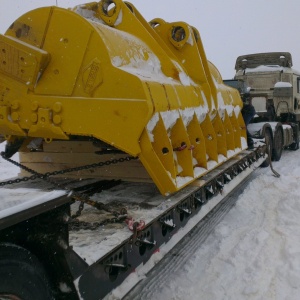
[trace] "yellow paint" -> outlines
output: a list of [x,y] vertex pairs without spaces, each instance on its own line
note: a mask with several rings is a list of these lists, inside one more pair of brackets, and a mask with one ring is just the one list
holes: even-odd
[[[227,158],[228,150],[238,154],[241,150],[241,138],[246,136],[243,121],[239,113],[242,103],[237,91],[224,85],[218,71],[206,58],[199,32],[193,27],[183,22],[168,23],[161,19],[155,19],[148,24],[132,4],[118,0],[104,1],[94,2],[69,10],[56,7],[40,8],[27,13],[16,20],[4,35],[0,35],[0,134],[11,137],[41,137],[50,143],[53,139],[66,140],[74,136],[92,136],[129,154],[139,158],[163,195],[173,193],[201,176],[194,168],[201,168],[207,172],[208,162],[213,161],[220,165],[219,156]],[[80,9],[93,20],[86,18],[79,14]]]

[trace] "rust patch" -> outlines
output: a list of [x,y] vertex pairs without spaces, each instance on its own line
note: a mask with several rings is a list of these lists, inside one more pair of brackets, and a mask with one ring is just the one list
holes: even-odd
[[[17,38],[26,37],[28,36],[31,29],[31,27],[25,24],[22,24],[20,27],[19,25],[15,32]],[[14,27],[14,22],[13,25],[11,29],[15,28]]]

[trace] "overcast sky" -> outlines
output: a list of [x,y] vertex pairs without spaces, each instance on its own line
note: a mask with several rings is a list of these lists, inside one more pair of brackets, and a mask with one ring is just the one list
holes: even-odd
[[[300,71],[300,21],[299,17],[300,5],[300,0],[200,0],[131,0],[130,2],[140,11],[147,21],[157,17],[162,18],[169,22],[178,21],[184,21],[196,27],[200,33],[208,59],[216,65],[224,79],[232,78],[234,74],[234,68],[236,57],[241,55],[260,52],[279,51],[291,52],[293,59],[293,67]],[[1,5],[0,16],[0,34],[4,32],[15,19],[27,11],[40,6],[58,5],[62,7],[72,7],[78,4],[93,1],[67,0],[0,0]]]

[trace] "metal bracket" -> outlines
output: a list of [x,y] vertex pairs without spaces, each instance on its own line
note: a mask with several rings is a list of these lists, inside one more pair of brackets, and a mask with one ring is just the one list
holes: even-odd
[[169,220],[160,219],[160,222],[167,227],[172,228],[172,229],[176,227],[176,226],[173,221],[173,219]]
[[137,238],[135,242],[136,246],[146,245],[149,246],[154,246],[156,245],[156,241],[154,240],[153,242],[148,240],[149,239],[144,238],[144,239]]
[[178,210],[185,213],[189,215],[193,213],[192,212],[191,209],[186,208],[182,208],[182,206],[178,206]]

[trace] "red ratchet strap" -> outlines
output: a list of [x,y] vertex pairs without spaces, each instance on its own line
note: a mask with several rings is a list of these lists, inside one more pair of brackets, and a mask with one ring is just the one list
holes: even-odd
[[144,229],[145,225],[145,221],[141,220],[138,222],[133,220],[132,216],[131,218],[127,218],[125,221],[128,226],[128,228],[132,231],[142,231],[140,230]]
[[[187,148],[187,144],[183,143],[182,143],[180,147],[177,147],[172,150],[174,151],[182,151]],[[187,149],[190,150],[194,150],[195,146],[193,145],[189,145],[191,146]]]

